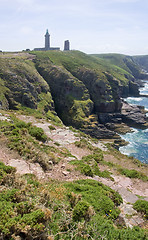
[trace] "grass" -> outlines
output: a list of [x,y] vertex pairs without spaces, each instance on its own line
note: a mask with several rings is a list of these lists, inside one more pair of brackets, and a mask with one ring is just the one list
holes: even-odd
[[112,64],[117,67],[117,65],[120,69],[124,69],[126,71],[130,74],[135,75],[133,76],[137,77],[141,75],[141,71],[140,67],[135,63],[137,62],[134,62],[132,57],[121,54],[95,54],[91,55],[93,56],[100,59],[100,58],[107,61],[110,64]]
[[118,207],[122,202],[122,198],[118,193],[106,186],[94,180],[80,180],[72,182],[61,183],[50,179],[47,182],[39,180],[33,174],[26,174],[22,176],[15,176],[15,169],[0,163],[1,178],[0,185],[0,217],[1,221],[0,226],[1,237],[4,239],[13,239],[17,238],[30,239],[59,239],[70,240],[73,234],[73,240],[94,239],[102,239],[103,236],[106,240],[115,239],[123,239],[128,240],[130,235],[130,240],[146,240],[146,231],[138,227],[131,229],[124,229],[121,225],[119,229],[115,224],[120,212]]
[[148,181],[148,177],[144,174],[134,169],[130,169],[132,170],[124,168],[119,168],[118,170],[120,174],[125,175],[127,177],[132,178],[136,178],[140,179],[144,181]]
[[43,129],[37,127],[32,125],[31,123],[26,123],[17,119],[14,117],[12,117],[13,121],[13,123],[5,121],[1,121],[0,124],[0,129],[2,133],[6,136],[8,140],[7,143],[9,148],[14,150],[18,152],[20,156],[24,157],[27,161],[36,162],[38,162],[44,170],[46,170],[50,169],[50,167],[48,163],[49,160],[53,162],[54,165],[56,163],[60,160],[55,156],[54,152],[55,152],[59,151],[57,150],[53,147],[46,147],[43,143],[47,140],[47,136],[44,133]]
[[147,219],[148,219],[148,201],[144,200],[138,200],[133,204],[133,208],[139,212],[142,213],[143,216]]
[[128,72],[127,72],[121,68],[118,67],[109,62],[105,59],[97,58],[95,58],[82,52],[76,51],[64,52],[58,52],[54,51],[52,52],[46,52],[48,53],[42,52],[34,52],[34,54],[36,54],[38,58],[42,60],[46,58],[47,60],[48,58],[51,63],[58,65],[63,68],[66,68],[66,70],[72,73],[73,73],[79,68],[86,68],[86,69],[90,68],[94,70],[99,74],[102,79],[103,77],[103,71],[110,71],[114,76],[120,75],[120,79],[119,77],[118,79],[126,80],[124,74],[127,73],[128,75]]
[[56,130],[56,128],[54,126],[50,125],[48,127],[52,132],[52,130]]
[[83,174],[87,176],[93,177],[95,175],[113,180],[113,179],[110,172],[106,170],[104,171],[100,171],[98,164],[98,163],[103,161],[103,155],[101,151],[99,154],[92,154],[82,157],[82,159],[80,160],[72,160],[70,163],[77,167],[74,168],[79,171]]

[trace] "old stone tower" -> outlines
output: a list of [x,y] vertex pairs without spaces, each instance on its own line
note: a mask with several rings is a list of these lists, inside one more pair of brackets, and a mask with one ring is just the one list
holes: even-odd
[[50,48],[50,36],[48,32],[48,28],[45,35],[45,50],[49,50]]
[[69,40],[66,40],[64,43],[64,51],[66,51],[70,50],[70,45]]

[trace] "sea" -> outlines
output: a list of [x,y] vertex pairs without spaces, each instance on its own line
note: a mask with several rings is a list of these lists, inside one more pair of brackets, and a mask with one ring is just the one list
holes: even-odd
[[[129,144],[125,146],[119,148],[120,152],[126,155],[135,157],[137,159],[144,163],[148,164],[148,129],[145,129],[145,130],[133,128],[133,132],[129,133],[127,133],[124,135],[120,135],[124,140],[129,142]],[[142,96],[136,97],[130,97],[123,99],[126,101],[131,104],[137,105],[144,106],[146,111],[148,111],[148,97],[144,97],[141,95],[148,95],[148,81],[143,81],[144,85],[141,89],[140,87],[140,95]],[[146,113],[147,115],[148,117],[148,113]]]

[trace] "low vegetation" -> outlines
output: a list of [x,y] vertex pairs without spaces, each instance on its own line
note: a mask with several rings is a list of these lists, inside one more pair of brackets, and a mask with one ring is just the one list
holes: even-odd
[[137,200],[134,204],[134,206],[133,204],[134,209],[143,214],[143,215],[147,220],[148,218],[148,201],[144,200]]
[[14,150],[18,152],[20,156],[24,157],[27,161],[36,162],[38,162],[45,171],[50,169],[51,165],[50,167],[49,161],[53,161],[53,164],[57,163],[60,160],[55,156],[54,152],[58,152],[60,156],[65,155],[65,150],[61,151],[57,149],[52,146],[52,147],[44,145],[44,143],[47,139],[47,137],[44,133],[43,129],[32,125],[31,123],[26,123],[17,119],[14,117],[12,117],[13,121],[11,122],[5,121],[1,121],[0,124],[0,129],[2,134],[7,137],[7,144],[9,148]]
[[125,175],[127,177],[131,178],[135,178],[142,179],[144,181],[148,181],[148,177],[144,174],[134,169],[119,168],[118,170],[120,174]]
[[111,174],[110,172],[106,170],[104,171],[100,171],[98,164],[98,163],[103,161],[103,155],[101,151],[99,152],[101,153],[92,154],[82,157],[82,159],[80,160],[74,160],[70,162],[72,164],[77,167],[75,169],[80,171],[83,174],[87,176],[93,177],[95,175],[102,177],[109,178],[112,180],[114,179],[109,175]]
[[122,203],[122,199],[119,194],[102,184],[92,180],[81,180],[70,183],[60,183],[49,179],[47,182],[43,181],[38,181],[34,175],[30,174],[26,174],[22,176],[15,175],[15,169],[0,163],[1,178],[0,179],[0,237],[3,239],[27,239],[29,240],[34,239],[38,240],[51,239],[59,240],[57,239],[72,239],[76,240],[89,239],[117,239],[146,240],[147,238],[146,231],[136,227],[132,229],[115,226],[120,212],[118,208],[119,204]]

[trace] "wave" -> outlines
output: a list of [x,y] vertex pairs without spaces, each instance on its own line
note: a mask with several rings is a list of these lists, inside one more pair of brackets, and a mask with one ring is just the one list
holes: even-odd
[[130,101],[142,101],[143,99],[144,98],[136,97],[129,97],[125,100]]
[[142,131],[145,133],[148,133],[148,128]]
[[140,94],[143,94],[148,95],[148,83],[145,83],[145,86],[139,89],[140,90]]
[[[140,160],[141,162],[146,163],[148,164],[148,129],[144,129],[146,130],[132,128],[132,132],[128,133],[127,133],[124,135],[120,135],[122,139],[123,139],[128,142],[128,145],[120,147],[119,149],[121,153],[130,156],[132,156]],[[148,98],[143,96],[144,97],[140,96],[141,97],[129,97],[125,99],[129,104],[138,105],[140,105],[144,107],[147,112],[148,110]],[[144,95],[148,95],[148,83],[147,81],[141,89],[140,87],[140,93]],[[148,112],[146,114],[148,117]]]

